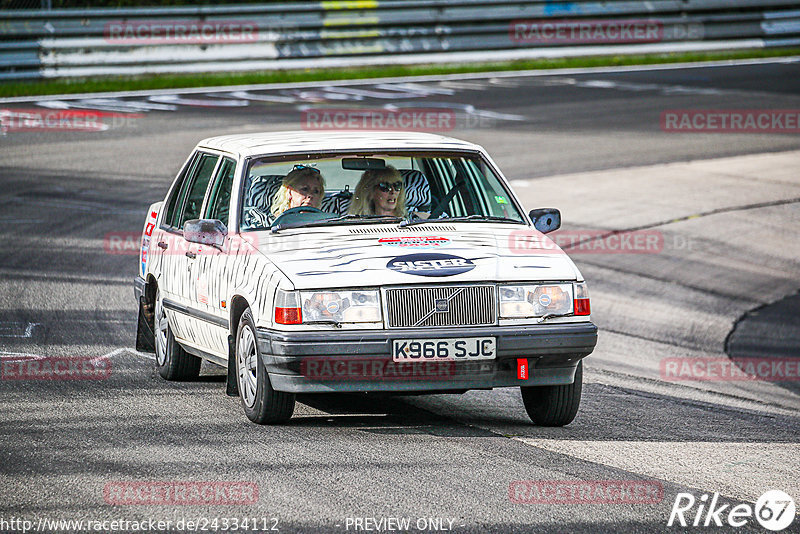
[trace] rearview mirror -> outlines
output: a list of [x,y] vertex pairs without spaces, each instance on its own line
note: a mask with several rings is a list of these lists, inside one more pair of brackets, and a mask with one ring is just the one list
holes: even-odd
[[555,208],[541,208],[530,211],[529,215],[536,229],[542,233],[546,233],[554,231],[560,228],[561,224],[561,215],[559,210]]
[[219,220],[211,219],[193,219],[186,221],[184,228],[184,238],[189,242],[212,246],[221,248],[224,243],[224,239],[227,234],[227,229],[224,223]]
[[384,159],[374,158],[345,157],[341,159],[343,169],[352,170],[368,170],[383,169],[387,167]]

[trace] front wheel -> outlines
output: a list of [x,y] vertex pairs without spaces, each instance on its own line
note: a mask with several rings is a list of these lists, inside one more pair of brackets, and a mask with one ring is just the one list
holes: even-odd
[[157,290],[154,316],[156,367],[160,376],[166,380],[171,381],[189,380],[198,378],[201,366],[201,359],[186,352],[176,341],[169,325],[160,292]]
[[578,411],[582,390],[582,362],[578,362],[573,383],[564,385],[550,386],[521,386],[522,399],[526,410],[532,421],[539,426],[565,426],[573,421]]
[[237,331],[235,352],[236,356],[236,371],[239,394],[244,411],[249,420],[258,424],[281,423],[288,421],[291,417],[295,406],[295,394],[276,391],[272,388],[267,371],[262,361],[255,333],[256,329],[252,314],[249,308],[242,314]]

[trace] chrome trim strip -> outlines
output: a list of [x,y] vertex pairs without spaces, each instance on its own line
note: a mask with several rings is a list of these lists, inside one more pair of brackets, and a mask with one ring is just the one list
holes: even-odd
[[163,303],[164,307],[171,310],[215,325],[227,329],[229,328],[229,321],[226,319],[221,319],[209,313],[194,309],[177,303],[169,299],[164,298]]

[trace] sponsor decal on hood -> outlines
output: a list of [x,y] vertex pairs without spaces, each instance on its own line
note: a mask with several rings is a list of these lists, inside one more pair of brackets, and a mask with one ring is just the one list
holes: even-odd
[[431,253],[427,254],[413,254],[401,256],[392,259],[386,264],[388,269],[407,274],[432,277],[440,277],[451,276],[464,273],[470,271],[475,268],[475,264],[468,259],[453,255]]
[[381,245],[388,246],[419,249],[436,248],[448,245],[451,242],[449,238],[437,236],[403,236],[399,237],[390,237],[380,238],[378,241]]

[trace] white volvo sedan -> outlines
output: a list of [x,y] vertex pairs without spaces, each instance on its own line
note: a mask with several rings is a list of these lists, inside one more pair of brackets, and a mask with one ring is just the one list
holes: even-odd
[[431,133],[349,132],[286,132],[222,136],[201,140],[186,161],[163,200],[152,205],[145,220],[135,293],[139,307],[137,349],[155,352],[157,370],[165,380],[188,380],[198,376],[202,359],[228,369],[227,394],[239,396],[247,418],[258,424],[287,422],[292,416],[296,393],[364,392],[405,393],[461,393],[473,389],[520,387],[525,409],[535,424],[560,427],[573,421],[582,392],[582,359],[595,349],[598,328],[591,322],[587,285],[571,259],[544,234],[560,227],[560,211],[550,207],[526,212],[483,147]]

